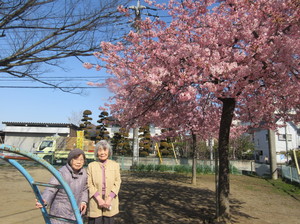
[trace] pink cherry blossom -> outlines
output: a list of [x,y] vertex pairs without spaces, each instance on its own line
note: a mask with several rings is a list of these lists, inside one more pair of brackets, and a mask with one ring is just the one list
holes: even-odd
[[[112,113],[125,125],[141,125],[151,123],[159,127],[175,129],[177,133],[195,133],[203,139],[208,139],[219,134],[220,177],[228,175],[228,145],[231,126],[233,135],[240,133],[232,123],[233,119],[251,123],[253,127],[263,122],[269,128],[275,128],[276,121],[280,118],[287,120],[300,121],[300,109],[299,104],[300,88],[299,69],[300,59],[299,22],[300,8],[296,0],[258,0],[254,1],[234,0],[203,0],[195,1],[191,0],[181,1],[171,0],[168,5],[160,6],[153,1],[148,2],[163,9],[167,8],[172,21],[168,24],[163,21],[153,21],[148,18],[138,24],[140,28],[139,32],[131,31],[125,39],[126,44],[120,43],[115,44],[104,42],[101,45],[103,52],[100,59],[106,64],[107,71],[115,77],[107,80],[107,84],[115,94],[109,107]],[[219,201],[219,206],[224,207],[228,206],[226,194],[228,183],[222,178],[219,183],[224,187],[218,192],[225,201]],[[220,214],[225,218],[227,209]]]
[[84,64],[83,62],[83,67],[87,69],[89,69],[93,68],[93,65],[91,63],[85,62]]

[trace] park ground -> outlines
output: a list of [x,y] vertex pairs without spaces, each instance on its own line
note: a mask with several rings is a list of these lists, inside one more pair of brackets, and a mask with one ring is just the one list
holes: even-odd
[[[120,194],[120,212],[116,219],[116,224],[189,224],[214,223],[213,218],[215,214],[215,179],[214,175],[199,175],[197,178],[197,185],[194,186],[190,184],[192,178],[188,175],[183,175],[168,173],[135,173],[124,171],[122,174],[122,184]],[[265,179],[252,176],[238,175],[230,175],[230,201],[232,216],[232,223],[253,224],[300,224],[300,190],[299,186],[285,184],[282,180],[273,181],[269,179]],[[0,223],[7,224],[40,224],[44,223],[40,210],[34,208],[34,204],[35,198],[29,185],[25,179],[17,170],[10,166],[0,166],[0,182],[1,190],[0,199],[1,203],[0,216]],[[38,167],[28,167],[27,169],[36,181],[47,182],[51,176],[49,172],[42,168]]]

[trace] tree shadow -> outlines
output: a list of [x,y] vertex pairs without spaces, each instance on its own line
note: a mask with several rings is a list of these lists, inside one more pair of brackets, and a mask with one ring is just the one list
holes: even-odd
[[[127,223],[134,224],[165,223],[176,224],[189,223],[193,224],[202,223],[214,223],[215,211],[215,192],[208,189],[203,189],[194,187],[188,184],[190,181],[190,177],[174,174],[150,173],[146,174],[136,173],[129,173],[121,176],[123,181],[119,195],[120,199],[120,212],[116,217],[116,224]],[[243,216],[250,218],[252,217],[239,211],[243,204],[243,203],[237,200],[231,200],[231,211],[234,215]],[[237,222],[237,220],[233,218],[233,223]]]
[[232,223],[241,223],[238,218],[240,217],[244,217],[248,219],[248,220],[250,219],[254,220],[258,220],[259,218],[254,217],[242,212],[241,213],[241,208],[243,208],[243,204],[245,204],[245,202],[242,202],[233,198],[233,199],[228,200],[230,201],[231,220]]

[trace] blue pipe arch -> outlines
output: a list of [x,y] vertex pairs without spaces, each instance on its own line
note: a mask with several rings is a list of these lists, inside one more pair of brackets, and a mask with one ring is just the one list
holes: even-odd
[[[36,155],[32,153],[25,151],[15,147],[4,144],[0,144],[0,150],[11,153],[21,155],[19,156],[11,156],[4,153],[0,154],[0,158],[7,162],[16,168],[26,179],[32,188],[38,201],[44,205],[43,199],[42,198],[41,193],[38,186],[55,187],[64,189],[68,197],[75,215],[75,220],[66,219],[61,217],[56,217],[48,214],[47,209],[43,206],[41,209],[42,214],[46,224],[51,224],[51,218],[62,220],[66,222],[79,224],[83,224],[81,216],[80,211],[77,205],[76,200],[69,185],[66,183],[60,173],[51,165],[47,162]],[[34,161],[41,165],[49,171],[58,181],[61,185],[52,185],[35,181],[25,168],[16,160],[23,160],[25,159]]]

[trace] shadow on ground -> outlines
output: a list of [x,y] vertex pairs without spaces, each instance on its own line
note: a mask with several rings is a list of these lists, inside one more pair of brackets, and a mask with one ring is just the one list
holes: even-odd
[[[151,174],[129,173],[122,177],[123,181],[119,195],[120,199],[120,212],[116,218],[116,224],[157,224],[155,223],[183,224],[212,223],[215,216],[215,192],[208,189],[202,189],[198,187],[194,187],[189,184],[191,178],[180,175],[172,174]],[[245,214],[238,212],[243,203],[236,200],[231,200],[231,207],[233,214],[250,218],[254,218]],[[235,218],[231,221],[235,222]]]

